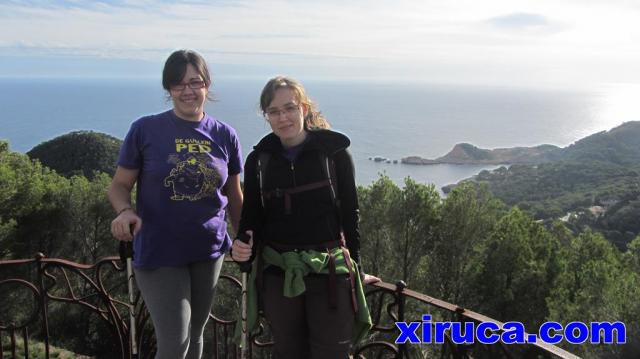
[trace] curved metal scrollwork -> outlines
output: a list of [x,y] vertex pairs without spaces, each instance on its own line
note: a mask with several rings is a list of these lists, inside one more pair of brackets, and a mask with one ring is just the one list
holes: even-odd
[[[1,273],[15,273],[4,268],[31,268],[25,278],[0,278],[0,304],[15,297],[16,289],[8,289],[17,286],[26,288],[33,298],[35,305],[19,322],[0,319],[0,337],[8,334],[10,338],[9,344],[12,355],[16,355],[16,333],[21,334],[26,348],[28,344],[29,332],[36,333],[37,339],[45,343],[45,357],[49,358],[49,334],[48,330],[49,310],[53,305],[76,306],[96,317],[108,328],[111,338],[103,338],[112,344],[115,355],[124,358],[132,358],[129,340],[129,309],[133,308],[137,330],[138,358],[153,358],[156,348],[151,322],[139,292],[135,292],[135,300],[132,307],[126,295],[126,272],[118,257],[103,258],[90,265],[76,263],[62,259],[50,259],[38,254],[35,259],[0,261]],[[430,345],[408,346],[394,343],[398,333],[395,324],[399,321],[411,321],[421,313],[437,313],[434,317],[454,317],[459,321],[481,322],[494,320],[452,304],[410,290],[402,283],[393,284],[379,282],[366,287],[366,296],[373,322],[373,327],[368,338],[354,346],[353,358],[400,358],[435,356],[446,358],[509,358],[522,356],[572,358],[576,357],[555,346],[540,344],[507,347],[500,343],[493,345],[455,345],[447,336],[446,345]],[[237,358],[240,352],[232,339],[237,319],[241,289],[237,267],[228,263],[219,279],[216,300],[205,334],[205,355],[210,358]],[[250,358],[271,358],[270,349],[273,345],[268,324],[261,317],[258,330],[251,336]],[[4,350],[0,341],[0,353]]]
[[[11,331],[20,330],[28,326],[28,325],[36,320],[41,310],[40,301],[39,302],[40,293],[36,286],[29,282],[21,279],[8,279],[4,280],[0,280],[0,293],[4,292],[3,286],[6,287],[14,284],[28,289],[33,294],[34,306],[33,310],[26,318],[22,319],[22,323],[13,321],[5,321],[0,315],[0,331]],[[3,309],[3,314],[11,314],[5,311]]]

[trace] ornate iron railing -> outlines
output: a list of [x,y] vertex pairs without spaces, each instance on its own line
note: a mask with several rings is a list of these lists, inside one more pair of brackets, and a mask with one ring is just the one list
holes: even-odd
[[[91,355],[100,358],[133,358],[129,337],[129,309],[133,307],[137,331],[138,358],[152,358],[156,349],[152,326],[139,294],[135,296],[135,304],[131,306],[126,295],[126,275],[119,257],[104,258],[91,265],[80,264],[61,259],[47,258],[40,253],[33,259],[0,261],[0,358],[29,358],[29,347],[36,342],[43,342],[43,358],[51,358],[51,345],[62,341],[58,333],[50,333],[50,322],[54,310],[57,320],[65,320],[69,311],[85,310],[92,324],[89,329],[100,345]],[[430,357],[455,358],[578,358],[561,348],[543,343],[519,345],[505,345],[499,342],[493,345],[456,345],[448,336],[444,345],[410,345],[394,343],[398,333],[394,323],[419,318],[424,313],[430,313],[434,319],[465,322],[498,322],[485,316],[408,289],[402,282],[395,284],[379,282],[367,286],[367,297],[374,325],[368,339],[354,346],[353,358],[415,358]],[[205,336],[205,353],[207,358],[239,358],[240,352],[232,340],[239,306],[240,290],[241,286],[236,266],[227,264],[220,278],[214,306]],[[253,336],[249,352],[251,358],[271,358],[268,324],[260,322],[260,334]]]

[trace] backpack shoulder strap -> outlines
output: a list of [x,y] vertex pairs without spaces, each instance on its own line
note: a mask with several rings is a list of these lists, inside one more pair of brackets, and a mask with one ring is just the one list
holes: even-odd
[[332,200],[338,211],[340,207],[338,192],[338,185],[334,158],[320,151],[319,156],[323,173],[325,178],[329,181]]
[[[335,163],[334,159],[323,152],[319,152],[319,159],[323,173],[323,177],[329,182],[330,188],[330,193],[334,204],[338,210],[339,213],[340,206],[338,194],[338,187]],[[266,177],[266,170],[272,154],[268,152],[261,152],[258,154],[257,169],[257,177],[262,205],[264,209],[265,205],[264,180]]]
[[263,151],[258,154],[257,169],[257,176],[262,206],[265,208],[264,183],[264,180],[268,163],[271,157],[271,153]]

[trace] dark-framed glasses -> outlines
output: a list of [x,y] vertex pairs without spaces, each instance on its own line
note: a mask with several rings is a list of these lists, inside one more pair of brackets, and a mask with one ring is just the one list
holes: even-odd
[[194,90],[204,88],[206,85],[205,81],[199,80],[195,80],[187,83],[182,83],[170,86],[170,89],[174,91],[182,91],[187,87]]
[[293,104],[288,104],[283,107],[282,109],[278,108],[270,108],[265,111],[265,116],[269,119],[271,120],[280,118],[281,114],[289,115],[293,115],[297,114],[300,110],[300,105],[291,103]]

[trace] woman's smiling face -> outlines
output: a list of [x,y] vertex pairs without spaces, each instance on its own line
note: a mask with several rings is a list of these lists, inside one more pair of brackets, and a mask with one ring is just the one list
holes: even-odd
[[285,147],[291,147],[303,142],[306,136],[306,131],[304,128],[304,118],[307,113],[307,108],[299,102],[293,90],[287,87],[282,87],[275,91],[274,97],[265,112],[268,121],[273,132],[278,136]]
[[187,64],[186,71],[181,83],[170,88],[170,94],[174,107],[174,111],[177,116],[185,120],[192,121],[197,121],[201,120],[204,114],[204,105],[208,91],[205,81],[192,64]]

